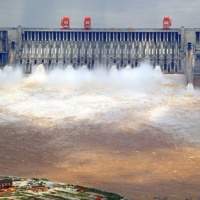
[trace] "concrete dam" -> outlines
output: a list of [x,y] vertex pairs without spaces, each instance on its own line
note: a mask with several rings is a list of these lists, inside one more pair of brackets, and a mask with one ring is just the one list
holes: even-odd
[[92,69],[96,66],[102,65],[108,68],[114,65],[119,69],[128,65],[133,68],[138,66],[147,59],[154,67],[159,65],[164,73],[172,74],[177,73],[182,73],[186,74],[187,82],[197,84],[200,78],[200,28],[179,28],[167,30],[148,28],[150,29],[128,28],[111,28],[103,29],[97,28],[89,29],[67,29],[63,30],[58,28],[57,29],[39,28],[24,28],[20,26],[14,28],[0,28],[0,66],[4,67],[5,65],[22,66],[24,73],[31,73],[33,65],[43,64],[46,71],[51,70],[59,66],[64,67],[71,64],[75,69],[86,64],[89,69]]

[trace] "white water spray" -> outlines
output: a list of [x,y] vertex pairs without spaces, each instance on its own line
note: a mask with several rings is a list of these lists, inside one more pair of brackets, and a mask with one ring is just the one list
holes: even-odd
[[110,68],[111,72],[112,70],[116,71],[117,70],[117,66],[115,65],[114,65]]
[[158,81],[164,81],[165,78],[163,73],[162,72],[160,66],[156,66],[154,69],[154,79]]
[[187,86],[187,90],[191,92],[192,91],[194,91],[194,87],[192,83],[188,83]]
[[4,72],[9,73],[13,72],[13,67],[11,66],[6,65],[3,69]]
[[37,66],[35,73],[40,74],[44,74],[45,73],[45,69],[43,64],[41,64]]
[[18,68],[16,67],[15,71],[14,68],[11,66],[5,66],[0,72],[0,88],[8,88],[6,89],[14,87],[20,83],[21,83],[22,79],[22,71]]
[[[32,124],[42,127],[55,127],[59,129],[69,126],[69,119],[71,119],[70,123],[78,124],[82,120],[93,123],[117,124],[120,130],[134,127],[140,129],[146,124],[152,125],[172,134],[176,137],[181,137],[190,142],[200,141],[200,136],[199,132],[200,126],[199,122],[200,118],[200,109],[194,105],[199,105],[200,101],[199,94],[189,94],[184,91],[184,75],[164,75],[158,66],[154,69],[148,64],[144,64],[136,68],[127,67],[121,70],[117,70],[115,65],[109,71],[103,68],[92,70],[88,70],[86,66],[75,70],[71,65],[64,69],[56,69],[50,72],[46,73],[43,65],[39,65],[33,74],[28,77],[23,77],[22,73],[12,72],[2,72],[0,75],[0,86],[1,90],[0,107],[3,114],[0,118],[0,123],[10,123],[10,119],[17,119],[22,122],[30,119]],[[9,83],[13,82],[9,87],[4,87]]]

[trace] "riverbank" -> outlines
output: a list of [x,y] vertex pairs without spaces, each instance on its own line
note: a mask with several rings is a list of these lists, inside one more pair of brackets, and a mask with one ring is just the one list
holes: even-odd
[[91,200],[93,199],[98,200],[107,200],[111,199],[116,200],[123,200],[127,199],[117,194],[111,193],[104,191],[99,190],[92,188],[85,187],[71,184],[60,183],[52,181],[42,178],[41,179],[35,178],[8,177],[4,176],[0,176],[0,199],[15,199],[28,200],[35,199],[39,200],[58,199],[64,200],[65,199],[74,199],[80,200],[78,199]]

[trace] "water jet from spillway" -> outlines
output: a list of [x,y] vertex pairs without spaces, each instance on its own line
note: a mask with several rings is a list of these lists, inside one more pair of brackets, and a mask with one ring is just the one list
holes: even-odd
[[187,91],[194,91],[194,87],[192,83],[188,83],[187,86]]
[[129,65],[128,65],[124,68],[127,70],[132,70],[132,67]]
[[159,72],[163,73],[162,72],[161,67],[157,65],[154,69],[154,71]]
[[35,73],[44,74],[45,72],[45,68],[43,64],[39,64],[36,69],[35,72]]
[[13,66],[6,65],[3,69],[3,72],[9,73],[13,72]]
[[115,65],[113,65],[110,69],[111,71],[114,70],[116,71],[117,70],[117,66]]
[[72,65],[68,65],[66,69],[68,71],[74,71],[75,70],[73,66]]
[[83,65],[82,68],[86,70],[88,69],[87,65]]
[[48,78],[47,74],[45,73],[45,69],[43,64],[39,64],[36,68],[35,66],[34,72],[29,76],[27,80],[24,81],[27,83],[36,84],[41,83],[39,84],[44,83],[45,83]]
[[163,81],[164,79],[164,75],[162,71],[160,66],[156,66],[154,69],[153,78],[158,81]]

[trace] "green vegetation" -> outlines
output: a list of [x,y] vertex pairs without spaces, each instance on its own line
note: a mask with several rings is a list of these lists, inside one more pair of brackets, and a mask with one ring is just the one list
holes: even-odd
[[17,197],[23,196],[25,195],[21,193],[17,193],[13,196],[19,196]]
[[45,178],[41,178],[40,180],[46,181],[50,181],[49,180]]
[[87,197],[90,195],[86,193],[80,193],[76,194],[63,191],[55,190],[58,192],[56,193],[63,194],[73,197]]
[[88,197],[89,195],[85,193],[79,193],[74,195],[76,197]]
[[67,184],[68,187],[75,186],[74,184]]
[[60,196],[48,194],[43,194],[43,196],[54,199],[63,200],[71,200],[69,198],[65,198]]
[[89,188],[80,186],[76,186],[78,189],[78,187],[82,187],[83,190],[88,190],[86,191],[96,193],[100,195],[101,194],[107,197],[108,199],[109,200],[119,200],[123,198],[123,197],[117,194],[104,191],[98,190],[94,188]]
[[20,188],[22,189],[26,189],[28,187],[26,186],[21,186]]
[[37,178],[32,178],[32,180],[37,181],[41,180]]
[[33,195],[33,193],[27,192],[23,192],[23,194],[26,194],[30,196],[31,195]]
[[25,197],[19,198],[22,200],[43,200],[43,198],[35,197],[36,196],[33,196],[29,197]]

